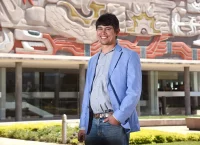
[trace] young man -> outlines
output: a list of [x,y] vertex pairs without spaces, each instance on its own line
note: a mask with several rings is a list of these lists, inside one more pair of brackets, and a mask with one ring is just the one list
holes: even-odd
[[107,13],[100,16],[96,23],[96,27],[97,35],[98,39],[101,44],[101,51],[92,57],[89,62],[87,72],[86,81],[83,99],[82,107],[82,111],[80,121],[80,130],[78,135],[78,139],[80,142],[85,141],[86,145],[129,145],[129,132],[139,131],[140,127],[136,110],[136,106],[140,98],[141,90],[141,70],[140,59],[134,51],[124,48],[117,44],[117,37],[120,31],[119,26],[119,22],[116,16],[109,13]]

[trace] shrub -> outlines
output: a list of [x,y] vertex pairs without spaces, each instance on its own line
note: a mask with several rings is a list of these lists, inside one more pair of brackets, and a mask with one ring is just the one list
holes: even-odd
[[184,135],[180,134],[176,134],[174,137],[174,141],[178,142],[181,141],[187,141],[187,137]]
[[149,135],[145,135],[143,136],[139,136],[135,137],[132,139],[131,140],[131,144],[148,144],[153,142],[153,136]]
[[174,142],[175,139],[174,138],[172,135],[166,135],[166,142],[170,142],[168,143],[173,142]]
[[[62,129],[61,124],[51,123],[41,124],[43,123],[34,123],[36,124],[31,123],[31,124],[14,125],[6,126],[0,126],[0,137],[14,138],[18,139],[31,140],[36,141],[49,142],[62,143]],[[200,134],[191,134],[185,135],[183,134],[171,133],[159,131],[147,129],[143,129],[139,132],[131,133],[130,136],[130,144],[135,144],[133,145],[140,144],[149,144],[174,142],[183,141],[200,141]],[[80,144],[77,139],[78,137],[78,127],[73,128],[68,126],[67,129],[67,144],[74,145]]]
[[191,134],[187,136],[187,140],[190,141],[199,141],[199,138],[200,136],[199,136],[195,134]]
[[77,138],[75,139],[76,138],[73,139],[69,142],[73,145],[77,145],[79,143]]
[[30,140],[35,141],[39,141],[39,137],[37,132],[33,131],[35,132],[32,131],[29,131],[27,135],[28,136],[23,136],[27,138],[24,138],[24,140]]
[[165,143],[166,141],[166,137],[163,135],[155,135],[153,142],[158,143]]
[[27,134],[25,132],[27,131],[21,130],[16,130],[14,134],[13,133],[13,138],[18,139],[23,139],[24,134]]

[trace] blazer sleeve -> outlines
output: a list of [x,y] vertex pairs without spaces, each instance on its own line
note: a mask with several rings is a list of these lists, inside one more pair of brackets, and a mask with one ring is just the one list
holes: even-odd
[[85,130],[86,125],[86,121],[87,113],[89,106],[89,93],[90,95],[89,90],[89,83],[90,71],[89,73],[90,69],[90,65],[91,59],[88,64],[88,67],[86,75],[86,81],[84,89],[83,99],[82,104],[82,110],[81,114],[79,127],[81,130]]
[[131,116],[133,112],[136,108],[137,104],[140,99],[142,84],[142,77],[141,68],[140,59],[137,53],[133,52],[133,54],[132,52],[128,61],[127,72],[127,84],[126,95],[122,101],[118,110],[115,111],[113,115],[121,124],[125,124],[130,116]]

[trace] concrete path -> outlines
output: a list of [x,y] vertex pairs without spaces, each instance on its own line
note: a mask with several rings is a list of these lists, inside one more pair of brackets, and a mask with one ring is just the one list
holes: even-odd
[[190,130],[185,126],[157,126],[153,127],[141,127],[145,129],[150,129],[162,131],[167,132],[171,132],[184,134],[191,133],[200,133],[200,131]]
[[32,141],[28,141],[15,139],[1,138],[0,139],[0,145],[59,145],[61,144],[49,143],[42,142]]

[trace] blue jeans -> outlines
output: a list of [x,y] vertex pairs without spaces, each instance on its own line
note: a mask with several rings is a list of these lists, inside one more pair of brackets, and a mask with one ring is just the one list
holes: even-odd
[[128,145],[129,143],[129,134],[126,134],[124,128],[121,126],[111,125],[110,123],[106,122],[104,124],[103,120],[104,120],[103,118],[97,119],[93,118],[91,130],[89,134],[87,135],[86,136],[85,145]]

